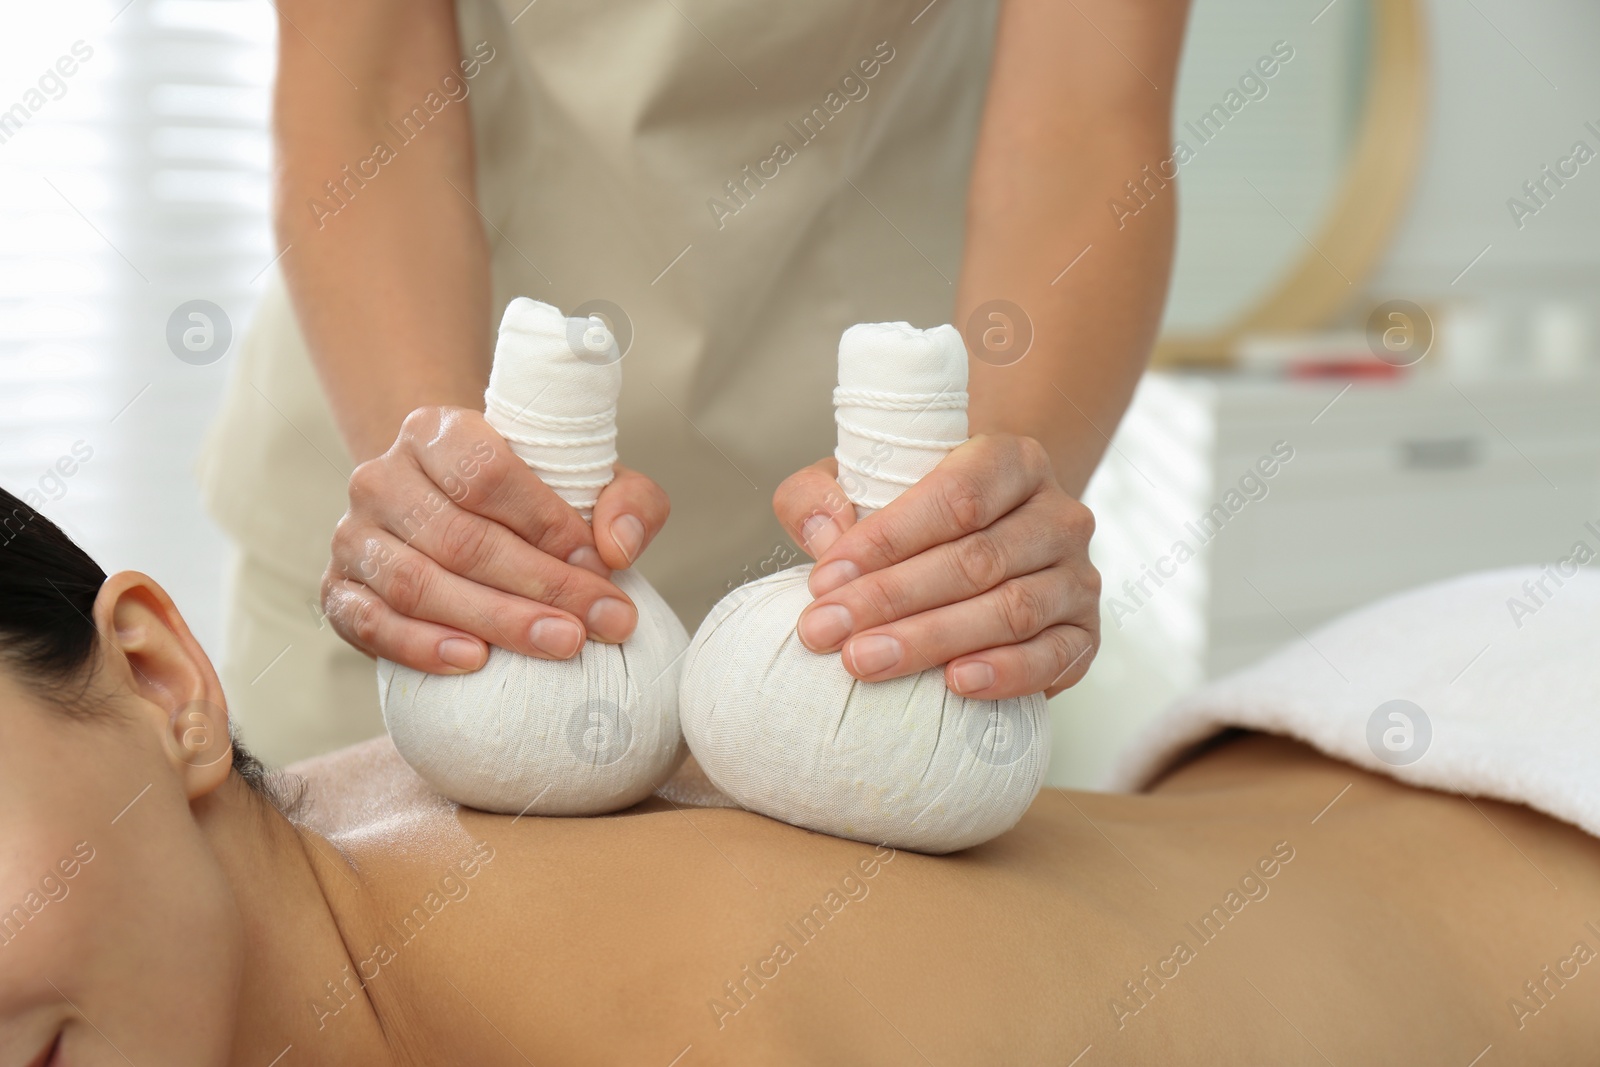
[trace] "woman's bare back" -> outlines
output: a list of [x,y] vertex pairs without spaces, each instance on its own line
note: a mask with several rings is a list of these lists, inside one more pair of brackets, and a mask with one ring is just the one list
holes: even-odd
[[1467,1064],[1492,1044],[1504,1062],[1566,1064],[1600,1040],[1600,968],[1586,965],[1600,945],[1600,844],[1574,829],[1519,807],[1412,789],[1325,758],[1291,741],[1251,735],[1212,749],[1140,796],[1045,791],[1018,827],[994,842],[952,857],[928,857],[824,837],[740,811],[652,802],[599,819],[508,818],[461,810],[431,794],[380,740],[301,766],[309,788],[302,818],[356,865],[369,919],[344,924],[352,965],[309,1010],[338,1027],[345,998],[364,988],[388,1034],[418,1063],[1007,1063],[1213,1062]]

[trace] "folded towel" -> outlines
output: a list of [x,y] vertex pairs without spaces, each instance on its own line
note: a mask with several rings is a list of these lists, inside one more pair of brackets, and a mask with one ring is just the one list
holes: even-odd
[[1397,595],[1350,613],[1295,641],[1253,666],[1213,681],[1164,711],[1123,754],[1109,784],[1113,789],[1135,789],[1148,782],[1191,746],[1233,726],[1293,737],[1337,758],[1418,786],[1521,803],[1600,836],[1600,575],[1579,567],[1593,557],[1574,555],[1544,568],[1513,568],[1472,574]]

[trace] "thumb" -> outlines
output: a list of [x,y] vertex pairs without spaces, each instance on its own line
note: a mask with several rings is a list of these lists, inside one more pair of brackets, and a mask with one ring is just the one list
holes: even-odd
[[646,475],[617,464],[614,468],[614,480],[601,491],[594,508],[593,523],[595,543],[604,564],[610,569],[619,570],[631,567],[644,549],[662,529],[670,512],[670,502],[664,490]]
[[774,512],[792,539],[813,558],[819,558],[855,521],[854,506],[836,481],[837,469],[836,461],[830,457],[803,468],[787,478],[778,486],[773,499]]

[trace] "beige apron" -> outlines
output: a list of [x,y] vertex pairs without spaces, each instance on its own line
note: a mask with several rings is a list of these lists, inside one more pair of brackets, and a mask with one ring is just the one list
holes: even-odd
[[[965,191],[992,43],[995,0],[812,0],[798,5],[727,0],[457,0],[463,55],[487,58],[469,84],[481,206],[492,253],[493,309],[522,294],[571,310],[593,300],[620,306],[632,328],[620,414],[620,459],[660,482],[673,501],[672,519],[640,564],[691,629],[729,586],[797,559],[769,504],[780,480],[832,451],[831,392],[838,335],[853,322],[903,319],[924,327],[950,320],[963,233]],[[248,742],[280,762],[380,731],[370,661],[342,645],[316,615],[317,592],[332,529],[345,508],[350,459],[337,434],[276,271],[241,347],[232,385],[201,464],[209,507],[240,548],[231,591],[225,681]]]

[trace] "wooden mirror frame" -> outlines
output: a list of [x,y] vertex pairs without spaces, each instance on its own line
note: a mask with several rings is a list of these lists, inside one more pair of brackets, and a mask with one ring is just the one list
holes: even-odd
[[1425,132],[1429,73],[1422,0],[1371,0],[1371,68],[1359,130],[1345,175],[1320,228],[1301,257],[1283,273],[1281,281],[1252,306],[1212,332],[1162,335],[1156,343],[1151,365],[1158,367],[1220,367],[1233,365],[1239,340],[1246,335],[1290,333],[1324,328],[1362,288],[1383,255],[1413,187]]

